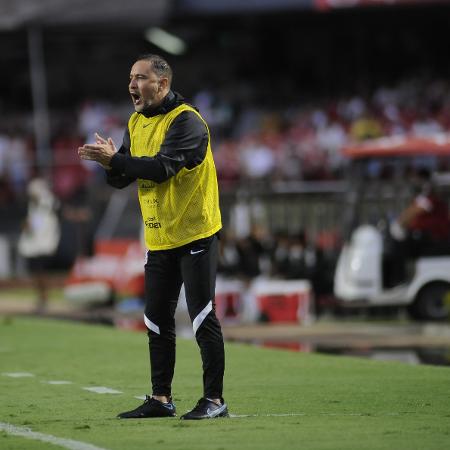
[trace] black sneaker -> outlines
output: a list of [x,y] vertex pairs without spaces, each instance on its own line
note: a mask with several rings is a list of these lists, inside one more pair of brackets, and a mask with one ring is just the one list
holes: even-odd
[[202,397],[198,402],[196,406],[190,411],[180,417],[180,419],[185,420],[195,420],[216,418],[223,417],[229,417],[228,409],[226,404],[221,398],[222,404],[218,405],[214,402],[207,398]]
[[146,399],[142,405],[133,410],[121,413],[117,417],[122,419],[139,418],[171,417],[176,416],[176,409],[171,399],[168,403],[164,403],[147,395],[146,394]]

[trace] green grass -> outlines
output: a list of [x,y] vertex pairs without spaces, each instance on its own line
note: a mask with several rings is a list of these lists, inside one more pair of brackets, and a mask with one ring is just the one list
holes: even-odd
[[[97,326],[33,319],[2,318],[0,322],[0,372],[32,372],[34,378],[12,378],[0,375],[0,421],[19,426],[26,426],[34,431],[93,444],[111,450],[201,450],[362,449],[429,450],[450,448],[450,372],[448,368],[424,366],[410,366],[398,363],[270,350],[237,344],[227,344],[227,369],[225,383],[225,396],[232,414],[257,416],[196,422],[184,422],[174,419],[119,420],[114,417],[119,412],[136,406],[141,402],[132,397],[149,393],[147,347],[145,334]],[[179,415],[191,408],[201,394],[201,371],[199,354],[194,341],[179,340],[177,347],[177,365],[173,389]],[[52,445],[13,436],[0,431],[0,449],[5,450],[57,448]],[[105,386],[124,392],[118,395],[96,394],[80,389],[87,386]],[[71,380],[71,385],[50,385],[42,382],[50,380]],[[272,417],[265,414],[299,414],[294,416]]]

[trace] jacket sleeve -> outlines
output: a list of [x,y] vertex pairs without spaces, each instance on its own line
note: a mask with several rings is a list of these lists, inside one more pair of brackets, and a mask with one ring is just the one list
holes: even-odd
[[131,157],[128,145],[128,151],[121,151],[123,146],[111,159],[111,172],[122,177],[130,182],[138,178],[150,180],[159,183],[163,182],[175,175],[184,167],[191,169],[202,162],[206,154],[208,139],[208,133],[202,120],[192,111],[185,111],[178,115],[174,120],[168,130],[158,153],[153,157]]
[[[136,177],[128,176],[119,170],[113,167],[111,159],[111,169],[105,170],[106,174],[106,179],[107,183],[113,187],[120,189],[124,188],[130,184],[135,181]],[[130,152],[130,138],[128,126],[124,134],[123,142],[121,146],[116,154],[113,158],[117,155],[121,155],[124,157],[131,157]]]

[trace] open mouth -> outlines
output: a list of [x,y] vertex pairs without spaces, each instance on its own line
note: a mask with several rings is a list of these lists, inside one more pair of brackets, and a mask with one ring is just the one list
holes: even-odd
[[142,103],[142,99],[140,95],[139,94],[134,92],[130,92],[131,97],[134,104],[134,105],[138,105]]

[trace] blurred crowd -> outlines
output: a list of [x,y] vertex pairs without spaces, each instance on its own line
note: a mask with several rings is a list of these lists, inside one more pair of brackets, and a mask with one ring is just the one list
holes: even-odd
[[238,279],[248,282],[257,277],[261,276],[266,278],[291,280],[306,279],[310,280],[316,298],[323,298],[332,294],[333,275],[336,258],[340,243],[339,234],[331,231],[320,234],[313,239],[303,230],[293,233],[282,230],[272,232],[261,226],[254,226],[248,235],[238,237],[228,230],[221,233],[218,273],[225,278]]
[[341,178],[347,162],[340,152],[345,145],[370,139],[388,136],[428,136],[449,131],[450,125],[450,85],[447,81],[437,80],[412,79],[403,82],[394,87],[379,87],[369,96],[350,96],[332,100],[302,102],[282,110],[251,108],[243,110],[236,121],[237,125],[230,138],[223,138],[215,148],[215,159],[219,174],[224,183],[233,183],[244,179],[269,181],[284,180],[329,180]]
[[[223,189],[232,188],[240,182],[266,182],[297,180],[331,180],[341,178],[347,163],[340,151],[346,144],[384,136],[406,135],[425,136],[448,131],[450,124],[450,85],[447,81],[420,79],[405,80],[393,87],[380,87],[367,96],[342,96],[341,98],[309,101],[300,99],[293,104],[281,108],[249,102],[246,96],[232,95],[226,90],[201,90],[190,100],[197,105],[212,129],[216,165]],[[130,104],[113,105],[105,101],[85,101],[74,111],[52,111],[50,120],[52,125],[51,146],[52,161],[49,168],[55,193],[63,201],[72,197],[89,182],[95,181],[99,170],[94,164],[80,163],[75,149],[84,142],[92,140],[95,131],[111,137],[119,147],[130,110]],[[18,113],[7,116],[0,126],[0,205],[5,205],[24,195],[27,182],[34,174],[36,157],[33,139],[31,115]]]
[[50,138],[50,159],[45,167],[37,167],[38,156],[33,136],[33,126],[31,114],[12,114],[7,116],[0,126],[0,182],[1,188],[0,205],[10,203],[24,198],[29,180],[36,176],[44,176],[50,179],[54,193],[63,202],[79,197],[99,171],[97,165],[80,161],[76,149],[87,141],[92,141],[94,132],[100,130],[105,134],[114,138],[120,147],[126,120],[120,118],[120,108],[101,101],[87,101],[80,105],[76,112],[60,111],[51,111],[50,116],[52,131]]

